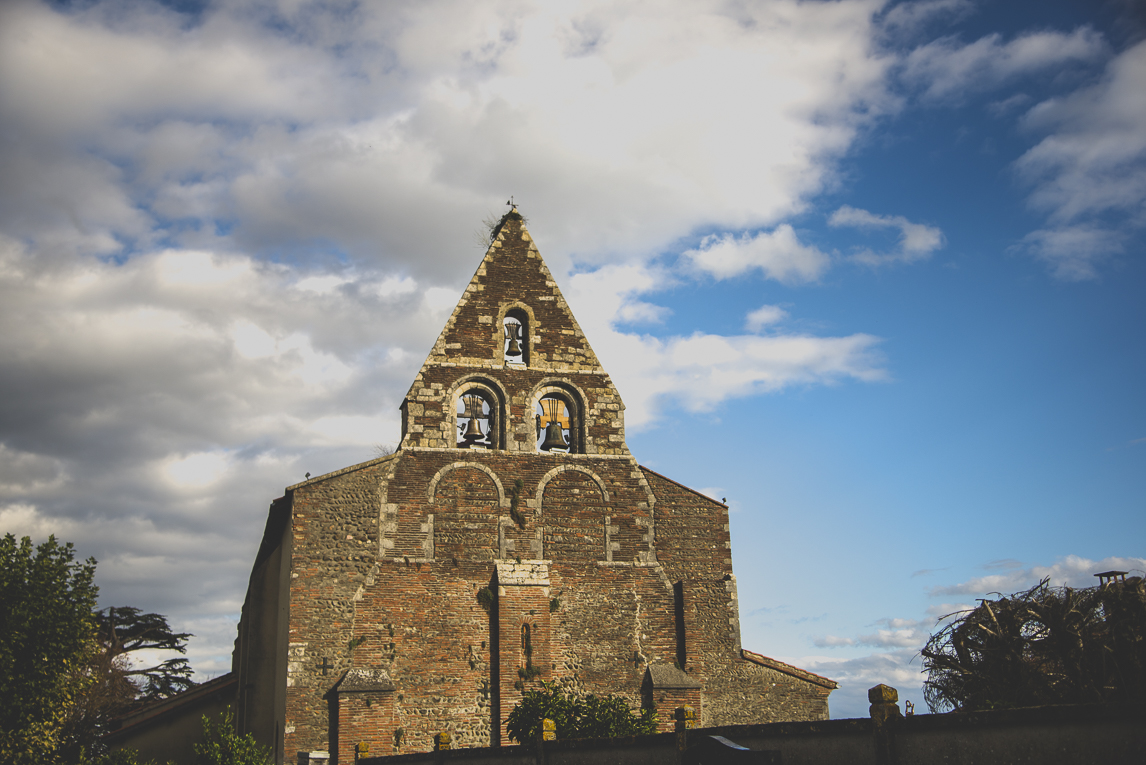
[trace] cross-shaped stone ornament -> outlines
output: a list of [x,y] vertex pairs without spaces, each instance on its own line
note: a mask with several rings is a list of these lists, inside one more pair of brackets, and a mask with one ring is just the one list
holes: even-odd
[[328,675],[329,670],[333,669],[335,665],[331,662],[329,657],[323,657],[322,662],[318,665],[316,665],[316,668],[321,669],[323,675]]

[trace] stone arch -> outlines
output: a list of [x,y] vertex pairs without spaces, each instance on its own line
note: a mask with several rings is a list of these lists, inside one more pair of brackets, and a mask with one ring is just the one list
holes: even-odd
[[503,385],[498,381],[482,375],[468,375],[456,380],[445,398],[446,421],[453,434],[446,437],[453,439],[453,448],[459,448],[459,419],[466,419],[458,410],[462,396],[478,395],[486,404],[488,409],[488,431],[486,435],[489,443],[478,443],[473,445],[494,450],[505,450],[508,433],[507,407],[508,393]]
[[573,471],[585,474],[593,480],[601,492],[602,503],[606,505],[610,503],[610,495],[602,479],[593,471],[587,468],[573,465],[560,465],[547,472],[539,482],[535,497],[535,506],[540,509],[543,505],[543,498],[545,490],[549,483],[560,474],[567,471]]
[[495,358],[497,362],[509,366],[515,365],[505,351],[508,341],[505,328],[508,319],[515,319],[522,327],[520,342],[523,350],[518,364],[529,367],[533,348],[533,339],[537,331],[537,322],[532,308],[526,303],[519,301],[511,301],[500,306],[497,320],[495,344]]
[[436,490],[442,478],[449,472],[457,469],[470,468],[486,473],[492,480],[497,490],[499,507],[508,507],[509,503],[503,485],[497,476],[490,468],[483,464],[475,462],[458,461],[445,466],[438,470],[431,479],[427,488],[427,499],[431,504],[435,503]]
[[538,443],[541,439],[541,421],[544,417],[536,411],[542,407],[541,401],[547,399],[556,399],[562,402],[568,411],[568,453],[586,453],[587,428],[586,423],[586,397],[578,387],[565,378],[549,378],[542,381],[534,388],[529,397],[530,405],[528,410],[537,417],[537,438],[534,443],[534,451],[542,451]]

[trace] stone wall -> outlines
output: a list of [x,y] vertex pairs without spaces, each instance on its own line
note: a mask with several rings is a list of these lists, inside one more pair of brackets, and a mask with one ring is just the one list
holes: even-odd
[[[403,405],[403,438],[397,453],[294,485],[277,505],[286,520],[274,561],[251,579],[265,601],[273,579],[290,598],[287,608],[251,607],[240,629],[241,636],[278,635],[287,658],[272,667],[241,650],[237,657],[249,698],[283,685],[276,759],[292,760],[296,752],[326,751],[344,763],[362,743],[373,753],[416,751],[436,733],[448,732],[459,747],[506,743],[505,718],[525,691],[543,681],[561,681],[577,692],[622,695],[632,706],[689,704],[704,725],[735,719],[734,694],[782,702],[780,715],[826,716],[826,705],[814,703],[835,685],[784,674],[786,695],[772,689],[770,669],[742,658],[727,507],[637,464],[625,445],[623,406],[517,214],[505,217],[486,255],[412,385]],[[508,315],[525,325],[523,354],[509,358],[502,324]],[[539,442],[545,416],[554,418],[568,451]],[[349,681],[365,671],[380,679],[373,687]],[[559,397],[558,415],[546,414],[539,401]],[[256,736],[275,738],[263,720]],[[803,681],[808,703],[796,704]]]

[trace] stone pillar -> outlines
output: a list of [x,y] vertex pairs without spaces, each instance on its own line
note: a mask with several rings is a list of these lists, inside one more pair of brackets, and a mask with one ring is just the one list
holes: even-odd
[[499,741],[508,742],[508,733],[505,728],[507,713],[522,699],[525,688],[543,679],[552,679],[551,622],[549,595],[548,561],[497,562],[497,595],[495,600],[497,612],[497,664],[495,668],[498,706],[492,710],[492,722],[499,727]]
[[898,705],[898,693],[896,689],[886,685],[880,684],[868,690],[868,697],[871,704],[869,711],[873,726],[875,754],[877,765],[897,765],[897,756],[895,741],[895,730],[899,721],[902,717]]

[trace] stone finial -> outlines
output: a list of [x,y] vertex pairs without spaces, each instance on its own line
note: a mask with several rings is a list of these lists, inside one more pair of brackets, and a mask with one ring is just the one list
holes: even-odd
[[450,732],[440,732],[434,736],[434,751],[441,751],[452,749],[452,740]]
[[674,713],[675,723],[675,730],[678,732],[695,728],[695,711],[693,707],[686,705],[676,709]]
[[871,718],[877,725],[881,725],[891,718],[897,718],[902,716],[898,706],[898,691],[894,688],[884,684],[880,684],[868,690],[868,697],[871,704],[869,711]]
[[541,737],[543,741],[551,741],[556,740],[556,727],[555,723],[552,719],[546,718],[542,720]]

